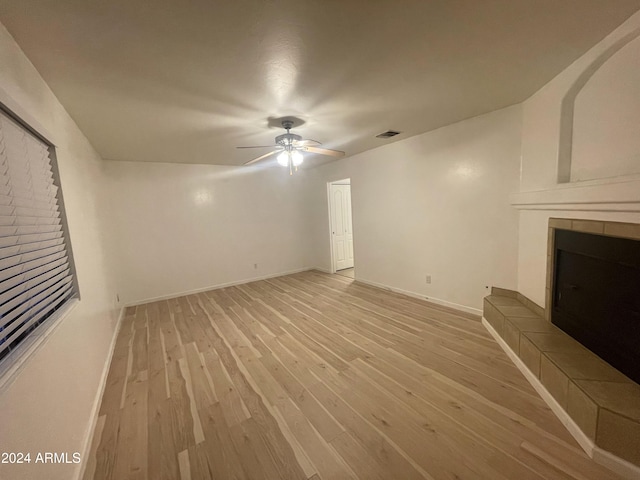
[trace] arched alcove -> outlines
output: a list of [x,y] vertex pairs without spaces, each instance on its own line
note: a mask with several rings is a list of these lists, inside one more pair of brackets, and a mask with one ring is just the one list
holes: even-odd
[[640,29],[622,38],[602,53],[577,79],[567,92],[562,103],[560,139],[558,165],[558,183],[565,183],[599,179],[640,173]]

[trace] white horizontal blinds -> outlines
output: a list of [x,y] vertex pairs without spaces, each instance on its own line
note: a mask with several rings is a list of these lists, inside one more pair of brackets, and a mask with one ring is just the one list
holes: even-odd
[[61,217],[48,146],[0,110],[0,358],[4,356],[31,332],[34,328],[74,295],[71,267],[63,232]]

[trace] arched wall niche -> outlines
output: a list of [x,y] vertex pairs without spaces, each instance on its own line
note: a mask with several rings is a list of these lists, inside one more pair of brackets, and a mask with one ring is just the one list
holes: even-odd
[[558,183],[577,182],[629,175],[640,174],[640,28],[623,37],[606,50],[587,67],[571,86],[562,101],[558,161]]

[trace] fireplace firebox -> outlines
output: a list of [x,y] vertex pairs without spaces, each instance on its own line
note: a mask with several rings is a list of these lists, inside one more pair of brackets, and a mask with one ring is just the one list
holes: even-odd
[[636,382],[640,384],[640,241],[559,229],[555,229],[554,248],[554,271],[551,320],[554,324],[613,366]]

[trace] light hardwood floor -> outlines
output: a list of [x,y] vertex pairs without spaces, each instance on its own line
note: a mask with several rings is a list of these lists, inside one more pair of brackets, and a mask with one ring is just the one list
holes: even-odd
[[84,479],[198,480],[203,479],[454,479],[477,480],[610,479],[619,478],[590,460],[489,335],[476,317],[361,284],[344,277],[306,272],[127,309],[115,349]]

